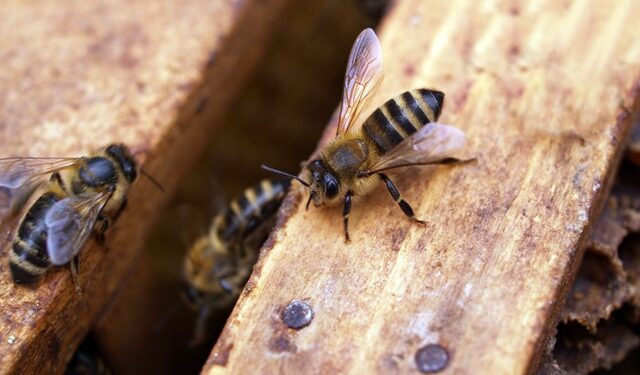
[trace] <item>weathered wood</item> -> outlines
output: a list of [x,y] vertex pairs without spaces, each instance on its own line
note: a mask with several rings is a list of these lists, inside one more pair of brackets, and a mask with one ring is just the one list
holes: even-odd
[[[435,87],[448,93],[441,121],[455,124],[467,132],[477,164],[408,170],[395,177],[405,198],[414,205],[418,216],[428,220],[427,228],[411,225],[381,187],[354,207],[351,216],[352,244],[344,245],[339,208],[304,209],[304,188],[296,187],[284,203],[277,225],[249,282],[203,371],[207,373],[344,373],[364,374],[418,371],[415,354],[427,344],[438,344],[449,353],[444,373],[522,374],[534,370],[555,326],[567,291],[581,257],[588,231],[605,197],[631,123],[623,107],[637,113],[640,88],[640,30],[634,24],[635,1],[605,2],[488,3],[409,0],[397,2],[381,30],[386,75],[377,103],[406,89],[421,86]],[[283,308],[296,298],[308,302],[316,313],[310,325],[298,331],[287,328],[282,321]],[[332,123],[322,141],[326,142],[335,131]]]
[[3,64],[0,74],[0,156],[77,156],[112,142],[122,142],[148,152],[140,156],[146,170],[162,183],[167,193],[162,194],[142,177],[133,185],[127,209],[107,235],[108,250],[91,242],[80,256],[80,284],[85,292],[79,296],[71,284],[68,268],[61,267],[50,270],[37,288],[16,287],[11,280],[7,264],[7,245],[11,223],[2,227],[2,258],[0,264],[0,371],[8,373],[59,373],[105,304],[122,284],[138,258],[147,232],[167,199],[203,147],[210,130],[260,55],[271,23],[286,1],[138,1],[101,1],[59,3],[15,1],[0,4],[0,54]]

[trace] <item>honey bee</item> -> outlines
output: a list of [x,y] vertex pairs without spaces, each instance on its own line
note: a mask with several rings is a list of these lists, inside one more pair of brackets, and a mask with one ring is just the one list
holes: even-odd
[[[120,144],[112,144],[89,156],[72,158],[39,158],[17,157],[0,159],[0,187],[15,192],[14,196],[21,196],[20,190],[33,190],[35,186],[41,184],[46,176],[50,177],[39,196],[26,212],[22,218],[13,239],[9,257],[9,267],[15,284],[34,284],[49,267],[70,264],[73,279],[78,290],[77,275],[77,265],[73,261],[95,229],[99,241],[104,241],[104,233],[112,222],[126,206],[126,195],[137,174],[136,162],[127,147]],[[6,205],[13,204],[7,200]]]
[[183,266],[183,276],[186,285],[184,296],[189,305],[198,310],[199,314],[192,344],[200,343],[205,337],[207,320],[212,312],[232,306],[238,297],[245,284],[258,257],[260,248],[271,228],[271,222],[289,186],[289,180],[263,180],[258,184],[245,190],[241,196],[231,201],[226,208],[214,218],[207,234],[196,240],[186,255]]
[[359,34],[351,50],[346,71],[343,94],[339,115],[336,137],[320,150],[320,156],[306,164],[301,176],[295,176],[267,166],[263,169],[296,179],[310,191],[307,209],[311,200],[316,207],[343,202],[343,222],[345,241],[350,242],[348,220],[354,198],[365,196],[381,181],[385,184],[391,196],[408,218],[419,224],[426,224],[423,220],[416,219],[412,208],[402,197],[392,180],[383,172],[394,169],[419,165],[442,164],[461,161],[456,155],[464,148],[466,140],[464,133],[455,127],[437,123],[444,101],[444,92],[424,88],[407,91],[389,100],[370,114],[363,122],[358,120],[382,77],[382,55],[380,43],[373,29],[367,29]]

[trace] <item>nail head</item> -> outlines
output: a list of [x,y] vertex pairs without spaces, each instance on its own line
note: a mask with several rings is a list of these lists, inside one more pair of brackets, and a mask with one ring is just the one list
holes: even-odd
[[422,373],[433,373],[441,371],[447,366],[449,359],[449,354],[445,348],[437,344],[428,344],[417,351],[415,355],[415,361],[418,368]]
[[284,310],[283,317],[283,322],[290,328],[296,329],[300,329],[310,324],[314,316],[313,310],[309,304],[303,301],[297,300],[292,300],[289,304]]

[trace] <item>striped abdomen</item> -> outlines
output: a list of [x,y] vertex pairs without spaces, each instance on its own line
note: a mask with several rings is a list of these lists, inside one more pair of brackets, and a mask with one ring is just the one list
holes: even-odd
[[53,193],[49,192],[39,197],[27,212],[22,221],[15,236],[10,254],[10,268],[13,280],[18,284],[30,284],[35,282],[39,276],[47,270],[50,265],[49,256],[47,250],[47,229],[44,222],[47,210],[61,199]]
[[373,112],[365,121],[362,127],[365,136],[369,138],[375,145],[378,153],[382,155],[428,123],[437,121],[443,105],[444,93],[438,91],[426,89],[410,90],[389,100]]
[[240,241],[247,237],[262,223],[276,212],[290,183],[288,180],[263,180],[258,184],[245,190],[243,195],[231,201],[227,209],[221,213],[220,219],[213,221],[219,225],[215,229],[219,238],[224,242],[235,241]]

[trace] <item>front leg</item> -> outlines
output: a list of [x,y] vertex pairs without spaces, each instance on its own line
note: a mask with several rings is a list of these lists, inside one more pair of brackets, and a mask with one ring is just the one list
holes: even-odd
[[415,218],[414,212],[410,205],[402,198],[398,190],[389,177],[384,174],[380,173],[379,175],[384,182],[389,192],[392,197],[400,207],[405,215],[415,222],[422,225],[426,225],[425,221]]
[[348,229],[348,219],[351,209],[351,205],[353,193],[350,189],[346,194],[344,202],[343,211],[343,221],[345,237],[345,243],[350,243],[350,239]]
[[105,245],[105,233],[111,225],[111,219],[105,215],[100,214],[96,220],[95,229],[95,233],[96,239],[100,245]]
[[192,338],[188,345],[193,348],[202,344],[208,339],[209,335],[208,329],[210,317],[212,312],[211,307],[201,306],[199,310],[197,319]]

